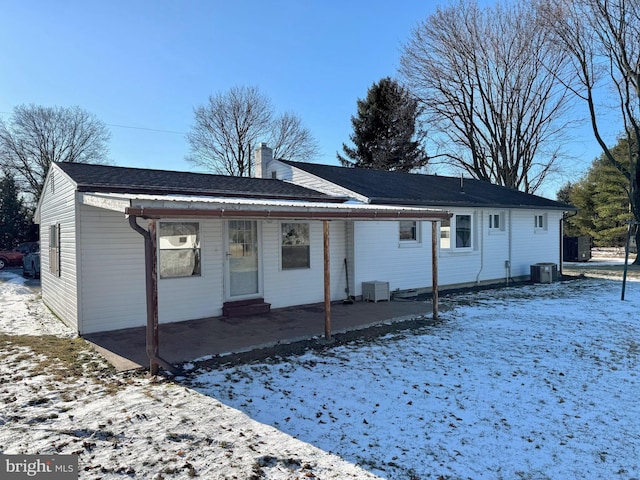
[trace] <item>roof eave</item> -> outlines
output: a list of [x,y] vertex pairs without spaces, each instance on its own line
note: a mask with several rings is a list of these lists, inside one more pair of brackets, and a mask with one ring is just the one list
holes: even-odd
[[471,207],[476,208],[499,209],[539,209],[565,211],[577,211],[578,209],[570,205],[561,205],[553,206],[541,205],[519,204],[506,204],[490,203],[484,204],[476,202],[452,202],[443,201],[430,203],[409,199],[400,199],[376,197],[370,197],[369,203],[375,205],[396,205],[417,206],[437,208],[448,207],[463,207],[467,208]]

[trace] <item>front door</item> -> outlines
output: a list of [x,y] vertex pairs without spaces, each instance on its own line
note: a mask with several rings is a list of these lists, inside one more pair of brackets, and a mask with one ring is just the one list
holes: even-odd
[[227,293],[228,299],[248,298],[257,296],[260,292],[260,277],[259,244],[257,222],[252,220],[228,220],[227,225],[226,277],[227,283]]

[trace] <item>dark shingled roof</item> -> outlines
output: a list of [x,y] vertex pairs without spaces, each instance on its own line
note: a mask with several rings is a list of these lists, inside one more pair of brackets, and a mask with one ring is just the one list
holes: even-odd
[[414,174],[357,168],[340,167],[283,160],[280,161],[367,197],[372,204],[381,204],[442,207],[470,207],[551,209],[567,211],[576,209],[572,206],[542,197],[495,185],[488,182],[474,179],[420,174]]
[[64,162],[55,164],[61,169],[77,184],[78,191],[139,194],[209,196],[282,199],[330,202],[344,202],[345,198],[332,197],[319,192],[279,180],[206,174],[135,168]]

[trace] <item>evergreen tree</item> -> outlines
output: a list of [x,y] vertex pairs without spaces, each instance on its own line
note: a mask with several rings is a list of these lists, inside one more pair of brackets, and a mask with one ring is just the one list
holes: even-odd
[[5,173],[4,177],[0,181],[0,249],[11,249],[21,242],[29,240],[31,236],[32,212],[25,206],[23,201],[20,196],[14,177],[10,173]]
[[[629,183],[624,174],[607,159],[604,154],[595,160],[585,176],[570,189],[570,203],[579,208],[578,214],[568,219],[566,232],[592,236],[596,246],[625,246],[628,224],[634,218],[631,209]],[[616,146],[610,150],[621,164],[628,163],[628,147],[626,138],[620,140]]]
[[357,101],[357,116],[352,116],[351,121],[354,130],[349,138],[356,147],[352,148],[343,143],[343,148],[346,158],[337,153],[337,157],[343,166],[406,172],[423,167],[428,163],[428,157],[422,145],[423,134],[418,127],[418,118],[420,111],[417,100],[413,98],[407,90],[399,85],[397,81],[387,77],[372,85],[368,92],[366,99]]
[[565,234],[569,236],[576,236],[587,235],[595,238],[596,233],[593,219],[595,216],[595,208],[593,195],[595,191],[595,186],[593,182],[589,181],[586,176],[573,185],[570,194],[570,203],[578,208],[576,215],[569,217],[565,224]]
[[568,182],[557,191],[556,196],[556,201],[569,204],[571,203],[571,192],[575,185],[570,182]]
[[[577,188],[575,183],[568,182],[563,186],[559,189],[556,195],[556,200],[563,203],[569,204],[573,204],[572,197],[574,190]],[[564,235],[566,236],[573,237],[583,235],[582,231],[579,228],[575,223],[574,215],[569,215],[564,223]]]

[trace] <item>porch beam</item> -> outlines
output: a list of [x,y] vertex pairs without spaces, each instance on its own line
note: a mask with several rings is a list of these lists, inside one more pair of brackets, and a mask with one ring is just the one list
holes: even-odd
[[213,209],[189,208],[134,207],[129,207],[125,210],[126,214],[150,219],[173,218],[240,218],[299,219],[332,220],[348,219],[355,220],[416,220],[437,221],[450,218],[451,214],[445,211],[394,209],[386,209],[374,210],[370,209],[292,210],[267,209],[261,210],[248,210],[217,208]]

